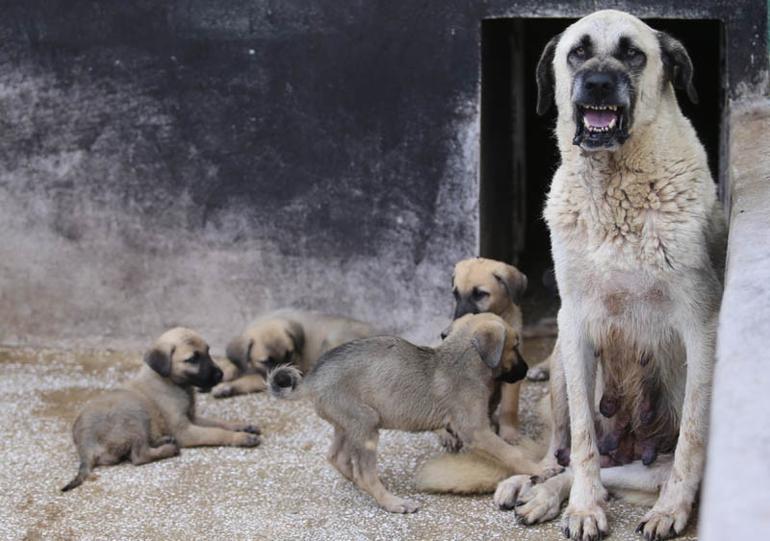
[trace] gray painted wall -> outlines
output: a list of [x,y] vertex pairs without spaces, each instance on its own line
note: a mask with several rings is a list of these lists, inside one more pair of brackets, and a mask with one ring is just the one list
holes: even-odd
[[[302,0],[205,2],[201,0],[71,1],[32,0],[7,3],[0,25],[0,329],[0,343],[139,347],[170,325],[183,324],[200,329],[217,348],[256,313],[286,304],[350,314],[420,341],[434,340],[450,312],[449,283],[453,262],[478,250],[479,21],[487,16],[580,16],[598,7],[595,2],[570,3],[453,1],[436,3]],[[644,16],[713,16],[764,35],[764,3],[703,2],[694,10],[675,2],[620,3]],[[730,88],[759,81],[752,48],[738,48],[731,57],[736,69]]]

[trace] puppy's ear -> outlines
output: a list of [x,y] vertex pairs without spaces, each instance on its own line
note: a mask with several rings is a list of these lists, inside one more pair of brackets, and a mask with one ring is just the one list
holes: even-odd
[[519,304],[520,300],[527,288],[528,281],[526,276],[514,266],[501,263],[493,273],[494,278],[503,286],[511,300],[515,304]]
[[242,370],[251,362],[251,350],[253,346],[253,340],[245,336],[239,336],[231,341],[226,348],[226,354],[227,358]]
[[490,322],[479,326],[473,333],[472,344],[484,362],[491,368],[497,368],[501,363],[505,342],[506,330],[504,325],[499,322]]
[[171,359],[175,350],[173,346],[169,353],[158,347],[154,347],[144,355],[144,362],[158,374],[163,377],[168,377],[171,373]]
[[555,79],[553,69],[553,63],[555,50],[560,38],[561,34],[557,34],[546,45],[539,60],[536,70],[536,76],[538,91],[537,109],[536,110],[538,115],[544,115],[552,105],[555,91]]
[[301,355],[303,351],[305,343],[305,334],[303,326],[299,323],[295,321],[288,321],[287,324],[286,331],[294,345],[294,350],[296,354]]
[[681,42],[669,35],[663,32],[657,32],[657,36],[661,50],[661,55],[664,66],[664,70],[667,78],[673,85],[676,88],[685,90],[688,97],[692,103],[697,104],[699,100],[696,90],[693,83],[693,65],[688,53]]

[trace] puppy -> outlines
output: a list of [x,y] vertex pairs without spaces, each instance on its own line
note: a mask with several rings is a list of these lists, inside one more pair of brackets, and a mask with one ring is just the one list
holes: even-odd
[[80,460],[79,470],[75,478],[61,490],[68,491],[83,483],[95,466],[116,464],[128,457],[135,466],[177,455],[180,447],[211,446],[237,446],[252,447],[260,444],[259,429],[252,424],[234,423],[203,418],[196,414],[194,387],[207,391],[221,380],[222,373],[209,356],[209,345],[193,330],[179,327],[165,332],[144,356],[144,365],[135,379],[129,382],[121,389],[110,392],[89,402],[75,421],[73,428],[73,438]]
[[[609,530],[604,505],[607,494],[595,426],[594,395],[598,353],[609,348],[614,355],[602,355],[603,378],[610,384],[603,414],[617,416],[614,393],[632,407],[621,412],[640,420],[619,425],[644,428],[642,441],[676,440],[673,459],[656,485],[654,472],[637,463],[611,468],[613,479],[647,481],[647,486],[661,486],[655,506],[644,516],[638,529],[648,541],[668,538],[684,531],[697,495],[704,466],[717,327],[724,270],[726,224],[704,151],[690,122],[681,114],[674,88],[681,88],[691,100],[696,101],[692,63],[682,43],[628,14],[608,9],[580,19],[547,44],[538,66],[538,112],[544,113],[554,102],[559,112],[555,130],[562,161],[552,180],[544,215],[551,235],[556,277],[562,302],[558,317],[559,333],[551,364],[554,431],[551,444],[571,443],[570,471],[555,476],[525,498],[548,503],[525,510],[524,522],[537,522],[554,517],[567,493],[570,497],[562,522],[567,538],[586,541],[600,538]],[[659,426],[661,434],[649,434],[651,426]]]
[[291,366],[280,366],[268,374],[268,387],[272,395],[281,398],[310,397],[318,415],[334,427],[334,439],[327,458],[339,472],[373,497],[382,508],[395,513],[410,513],[419,509],[417,504],[390,494],[377,475],[376,454],[379,429],[429,431],[444,427],[456,434],[465,445],[521,473],[529,473],[537,464],[520,449],[511,446],[493,432],[489,419],[489,402],[501,381],[514,382],[526,376],[527,366],[519,353],[519,334],[498,316],[492,314],[465,315],[454,322],[446,339],[436,348],[418,347],[398,337],[374,337],[349,342],[325,354],[302,382],[299,370]]
[[225,382],[213,388],[213,396],[221,398],[265,390],[265,375],[273,366],[286,363],[294,365],[303,373],[310,369],[322,353],[351,340],[371,336],[374,330],[366,323],[349,318],[316,312],[291,309],[283,309],[258,318],[243,333],[228,344],[226,352],[229,363],[223,367]]
[[[452,290],[455,301],[454,320],[466,315],[489,312],[499,316],[521,337],[522,331],[522,313],[518,304],[527,286],[527,277],[515,267],[495,260],[483,258],[472,258],[457,262],[453,273]],[[512,444],[518,436],[519,417],[518,408],[521,382],[502,385],[498,418],[500,436]]]

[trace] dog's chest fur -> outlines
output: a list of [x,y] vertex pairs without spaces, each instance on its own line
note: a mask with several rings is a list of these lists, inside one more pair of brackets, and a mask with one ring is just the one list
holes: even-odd
[[558,267],[561,259],[569,270],[562,275],[560,287],[580,289],[579,296],[590,303],[590,311],[603,320],[628,320],[630,316],[637,322],[655,319],[671,303],[670,284],[676,282],[678,273],[690,266],[688,243],[699,241],[690,232],[698,230],[697,223],[704,213],[699,203],[702,199],[703,173],[696,160],[675,159],[662,163],[651,157],[647,163],[626,163],[609,156],[572,159],[566,162],[555,175],[545,212],[554,242],[554,255]]

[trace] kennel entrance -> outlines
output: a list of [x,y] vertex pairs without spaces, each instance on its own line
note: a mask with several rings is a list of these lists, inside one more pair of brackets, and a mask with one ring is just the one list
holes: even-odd
[[[538,117],[535,111],[537,93],[535,71],[539,57],[547,41],[577,19],[562,18],[502,18],[483,20],[481,28],[481,118],[480,255],[515,264],[529,277],[529,289],[524,301],[525,320],[532,322],[546,316],[555,315],[558,303],[552,272],[549,235],[541,214],[552,175],[558,166],[559,157],[552,131],[556,115],[554,107],[543,117]],[[725,146],[722,125],[726,88],[724,73],[724,29],[719,20],[645,19],[653,28],[667,32],[682,41],[689,52],[694,65],[694,81],[699,97],[699,104],[691,104],[684,95],[678,94],[680,107],[693,124],[708,154],[711,173],[723,189],[722,150]]]

